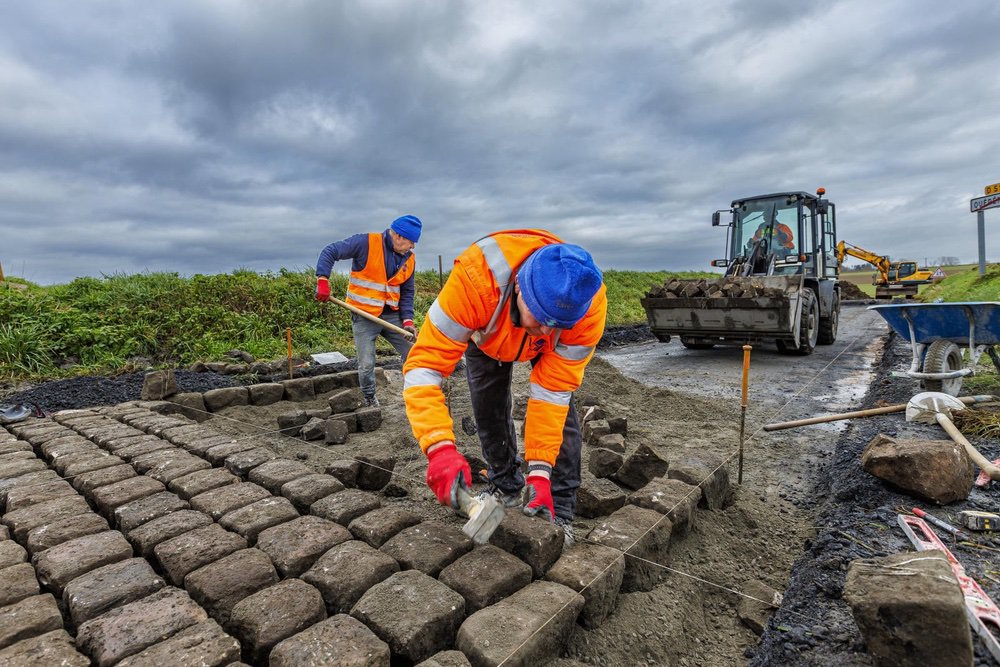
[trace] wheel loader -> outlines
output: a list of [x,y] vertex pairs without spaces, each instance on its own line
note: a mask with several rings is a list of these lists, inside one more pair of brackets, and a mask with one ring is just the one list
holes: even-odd
[[815,195],[800,191],[769,194],[734,200],[729,210],[714,212],[711,225],[727,227],[727,257],[712,261],[712,266],[725,268],[724,276],[716,280],[671,280],[650,290],[642,301],[652,333],[664,343],[676,335],[688,349],[708,349],[718,344],[738,344],[765,340],[774,341],[779,352],[796,355],[810,355],[817,344],[831,344],[836,340],[840,308],[835,205],[823,197],[825,190],[821,187]]

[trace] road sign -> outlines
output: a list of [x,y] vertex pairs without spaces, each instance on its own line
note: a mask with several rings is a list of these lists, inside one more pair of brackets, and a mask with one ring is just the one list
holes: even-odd
[[971,199],[970,202],[970,212],[977,212],[996,207],[1000,207],[1000,193]]
[[991,195],[1000,194],[1000,183],[994,183],[996,184],[989,185],[985,187],[984,192],[985,195]]

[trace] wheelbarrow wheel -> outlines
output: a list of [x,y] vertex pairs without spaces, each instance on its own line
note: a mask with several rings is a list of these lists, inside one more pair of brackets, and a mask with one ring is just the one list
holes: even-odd
[[[963,359],[962,350],[953,341],[939,340],[931,343],[928,348],[923,362],[923,373],[943,373],[958,370],[963,367]],[[943,392],[957,397],[961,389],[963,378],[959,377],[954,379],[936,380],[924,380],[924,388],[928,391]]]

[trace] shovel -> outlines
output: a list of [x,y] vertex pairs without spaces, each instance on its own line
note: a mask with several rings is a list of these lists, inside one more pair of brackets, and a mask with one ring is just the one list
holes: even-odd
[[351,305],[337,298],[330,296],[329,301],[338,305],[364,318],[381,325],[385,328],[400,334],[407,340],[411,342],[415,340],[415,335],[402,328],[392,324],[359,308]]
[[991,480],[1000,480],[1000,467],[990,462],[964,437],[951,420],[951,412],[965,409],[965,404],[953,396],[939,392],[923,392],[912,397],[907,405],[905,414],[907,422],[927,423],[937,423],[944,429],[955,443],[964,447],[970,459],[988,475]]

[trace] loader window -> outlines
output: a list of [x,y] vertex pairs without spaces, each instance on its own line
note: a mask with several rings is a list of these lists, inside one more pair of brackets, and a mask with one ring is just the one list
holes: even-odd
[[737,244],[734,255],[747,255],[754,243],[765,239],[768,252],[781,256],[799,253],[798,222],[798,206],[796,202],[783,200],[755,200],[746,202],[735,210],[738,233],[735,237]]

